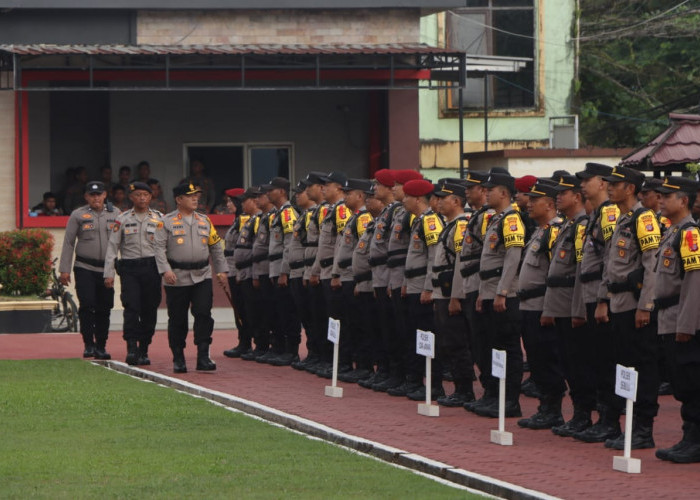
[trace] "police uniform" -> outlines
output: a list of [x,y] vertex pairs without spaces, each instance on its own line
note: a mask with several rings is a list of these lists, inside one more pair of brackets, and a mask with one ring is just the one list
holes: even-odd
[[[155,259],[155,238],[157,233],[163,230],[162,213],[150,209],[139,215],[133,208],[117,216],[109,241],[105,259],[104,278],[114,278],[116,265],[121,281],[121,299],[124,311],[123,337],[127,344],[127,363],[133,365],[149,365],[148,349],[155,331],[158,307],[160,303],[162,294],[161,282]],[[140,189],[151,192],[146,184],[135,182],[129,186],[130,192]],[[121,258],[117,261],[118,253]]]
[[[657,278],[655,284],[655,305],[658,312],[658,332],[661,337],[675,398],[681,402],[681,415],[683,422],[683,436],[680,442],[670,448],[658,449],[655,454],[660,459],[681,463],[700,462],[700,309],[697,305],[697,292],[700,288],[700,229],[689,212],[685,217],[668,228],[660,242],[656,266]],[[678,193],[695,194],[699,184],[686,178],[668,177],[662,185],[655,189],[663,194]],[[678,342],[675,335],[679,333],[692,335],[688,342]]]
[[[234,256],[239,236],[242,228],[249,219],[251,215],[243,214],[237,214],[232,224],[224,236],[224,255],[226,259],[228,267],[228,281],[231,294],[231,298],[235,306],[236,321],[238,333],[238,345],[232,349],[223,352],[228,357],[236,358],[251,350],[252,346],[252,340],[251,329],[249,323],[249,319],[246,315],[245,295],[242,289],[242,285],[238,282],[236,264]],[[243,194],[242,192],[235,196],[239,196]]]
[[[71,213],[66,228],[59,266],[59,273],[69,273],[72,266],[75,279],[75,286],[79,304],[78,312],[81,332],[85,346],[84,357],[95,357],[99,359],[111,359],[105,348],[109,332],[110,314],[114,300],[114,289],[105,287],[103,275],[109,238],[120,210],[107,203],[102,211],[96,212],[87,205],[76,209]],[[104,185],[100,182],[89,182],[86,186],[86,193],[104,193]],[[75,252],[75,262],[73,266],[73,256]]]
[[[655,213],[637,202],[628,212],[621,213],[612,236],[610,253],[603,272],[603,283],[608,289],[610,301],[609,309],[615,345],[616,362],[625,366],[634,366],[639,373],[638,380],[637,399],[634,406],[634,426],[632,440],[633,448],[654,446],[652,435],[653,420],[657,413],[658,375],[656,325],[655,313],[651,314],[650,322],[640,328],[635,327],[635,314],[637,310],[653,312],[654,308],[655,260],[660,238],[660,231]],[[625,167],[615,167],[610,176],[604,178],[610,182],[623,181],[641,185],[641,173]],[[612,417],[618,419],[624,405],[623,399],[618,397],[613,400]],[[622,449],[625,440],[622,434],[617,439],[606,441],[606,447]],[[609,373],[609,385],[614,385],[615,373]]]
[[[267,333],[262,333],[260,337],[261,341],[266,334],[269,342],[272,338],[273,329],[275,329],[275,316],[269,313],[275,310],[275,304],[273,287],[269,276],[270,270],[269,252],[270,232],[273,217],[276,210],[274,208],[260,215],[258,226],[252,245],[252,279],[260,285],[254,289],[254,306],[256,310],[255,317],[260,324],[260,328]],[[283,346],[273,344],[264,355],[254,359],[259,362],[268,362],[283,352]]]
[[[213,296],[212,283],[212,268],[217,273],[227,273],[228,267],[224,256],[220,238],[208,217],[197,212],[185,216],[178,209],[163,216],[163,230],[156,233],[156,259],[159,273],[173,272],[177,278],[174,284],[165,283],[166,300],[168,311],[168,335],[169,345],[173,354],[174,368],[176,372],[183,373],[187,371],[184,359],[184,351],[188,329],[188,312],[190,308],[194,319],[193,329],[194,341],[198,348],[197,369],[212,370],[217,367],[209,358],[209,349],[214,323],[211,313]],[[200,189],[190,184],[177,186],[173,191],[175,197],[197,193]],[[211,257],[212,266],[208,263]]]

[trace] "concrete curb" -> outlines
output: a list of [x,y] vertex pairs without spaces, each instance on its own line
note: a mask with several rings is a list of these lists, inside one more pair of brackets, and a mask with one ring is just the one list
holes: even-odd
[[278,410],[274,408],[162,374],[134,367],[118,361],[110,360],[92,362],[112,370],[149,381],[216,402],[222,405],[293,430],[369,455],[386,462],[404,467],[500,498],[532,500],[556,500],[556,497],[487,476],[465,470],[412,453],[346,433],[316,422]]

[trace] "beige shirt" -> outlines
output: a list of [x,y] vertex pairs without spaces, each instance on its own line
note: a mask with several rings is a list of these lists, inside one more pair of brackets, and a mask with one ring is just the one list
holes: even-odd
[[[75,267],[102,273],[109,240],[115,222],[121,211],[116,207],[109,211],[105,208],[100,212],[96,212],[87,205],[74,210],[71,214],[67,223],[59,265],[59,273],[71,273],[74,252],[76,256]],[[91,264],[79,261],[79,256],[96,262]],[[97,260],[101,264],[97,266]]]
[[115,222],[109,239],[107,251],[105,258],[104,278],[113,278],[115,274],[115,264],[118,254],[125,260],[155,257],[155,239],[156,233],[163,230],[162,214],[155,210],[150,209],[141,217],[132,209],[120,214]]

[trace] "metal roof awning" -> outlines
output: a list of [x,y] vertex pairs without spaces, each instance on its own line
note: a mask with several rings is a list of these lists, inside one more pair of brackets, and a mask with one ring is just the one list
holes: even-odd
[[192,90],[213,89],[260,90],[293,89],[443,88],[464,83],[466,54],[423,44],[372,44],[290,45],[261,44],[251,45],[60,45],[36,44],[32,45],[0,45],[0,74],[11,75],[0,81],[0,89],[20,90]]

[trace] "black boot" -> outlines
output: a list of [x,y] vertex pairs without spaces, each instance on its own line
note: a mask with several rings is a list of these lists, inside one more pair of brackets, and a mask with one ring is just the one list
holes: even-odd
[[223,351],[223,353],[226,357],[233,358],[239,358],[245,353],[251,350],[251,345],[246,345],[239,343],[236,347]]
[[133,339],[126,340],[127,346],[127,353],[125,362],[129,365],[133,366],[137,365],[138,357],[138,345],[137,340]]
[[674,450],[668,452],[668,460],[678,463],[693,463],[700,462],[700,424],[686,421],[684,424],[684,437],[685,445]]
[[677,451],[683,448],[689,444],[688,438],[688,434],[690,423],[685,421],[682,427],[683,431],[683,435],[681,441],[672,446],[668,448],[662,449],[657,449],[655,453],[656,457],[662,460],[670,460],[669,454]]
[[85,348],[83,354],[83,358],[93,358],[95,355],[95,348],[94,344],[85,344]]
[[179,349],[177,350],[173,349],[173,369],[174,373],[187,373],[187,369],[183,349]]
[[148,356],[148,352],[149,344],[144,342],[140,342],[138,350],[138,356],[137,365],[142,366],[146,366],[151,364],[150,360]]
[[596,424],[580,432],[575,433],[573,436],[577,440],[589,443],[603,443],[610,439],[615,439],[621,434],[621,430],[619,420],[619,414],[607,408],[600,408],[599,411],[600,416]]
[[489,406],[498,399],[496,394],[491,392],[487,388],[481,398],[468,402],[463,405],[464,409],[471,412],[475,412],[479,407],[484,406]]
[[216,364],[210,359],[209,354],[209,343],[201,343],[197,345],[197,357],[196,370],[201,371],[212,371],[216,370]]
[[[482,417],[497,418],[499,417],[499,399],[494,399],[491,404],[479,406],[474,409],[474,413]],[[521,417],[522,414],[518,399],[514,400],[505,400],[504,415],[506,418]]]
[[578,409],[574,408],[574,414],[571,420],[562,425],[556,427],[552,427],[552,432],[559,436],[566,437],[570,437],[579,432],[584,430],[592,425],[591,416],[591,411]]
[[109,360],[111,359],[111,355],[105,350],[105,345],[103,344],[101,345],[96,345],[95,348],[94,354],[94,358],[100,360]]
[[535,430],[551,429],[553,427],[562,426],[564,422],[561,410],[562,396],[550,396],[541,397],[537,412],[529,418],[522,419],[517,422],[520,427],[529,428]]
[[[642,423],[635,420],[633,426],[631,444],[631,449],[641,449],[654,448],[655,444],[653,438],[653,422],[648,422]],[[624,450],[625,434],[621,433],[617,438],[605,440],[605,447],[620,450]]]

